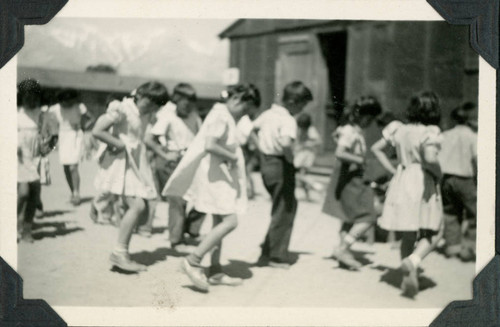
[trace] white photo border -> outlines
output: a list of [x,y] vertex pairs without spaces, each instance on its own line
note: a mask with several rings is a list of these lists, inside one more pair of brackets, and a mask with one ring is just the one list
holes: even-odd
[[[273,18],[367,20],[426,20],[439,21],[444,19],[424,0],[296,0],[292,1],[270,0],[256,0],[250,1],[230,0],[70,0],[56,17],[117,18],[187,18],[204,19]],[[53,309],[70,325],[101,326],[177,326],[181,325],[202,326],[214,325],[221,326],[250,325],[254,326],[273,325],[289,326],[310,325],[339,326],[427,326],[444,308],[422,309],[368,309],[255,308],[201,308],[187,307],[173,308],[161,307],[127,308],[77,307],[57,306]],[[493,258],[495,237],[495,155],[496,71],[481,58],[479,69],[479,133],[478,160],[479,164],[478,187],[478,218],[476,275]],[[3,186],[0,191],[0,256],[16,270],[17,264],[16,221],[16,134],[16,108],[17,58],[15,57],[0,70],[0,105],[2,109],[0,119],[0,178]]]

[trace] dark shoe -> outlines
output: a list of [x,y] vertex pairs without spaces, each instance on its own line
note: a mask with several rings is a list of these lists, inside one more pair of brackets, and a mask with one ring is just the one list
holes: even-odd
[[209,286],[207,279],[204,273],[204,269],[202,267],[198,267],[192,266],[186,258],[183,258],[181,262],[181,267],[182,271],[186,274],[194,285],[196,289],[204,292],[208,292]]
[[403,290],[403,295],[408,297],[413,298],[418,294],[419,290],[418,274],[417,269],[407,257],[402,261],[401,268],[403,274],[403,278],[401,286],[402,292]]
[[113,266],[121,269],[122,270],[129,272],[137,272],[146,271],[147,267],[144,265],[135,262],[131,260],[128,254],[120,254],[112,253],[110,256],[110,261],[112,265]]
[[264,267],[269,265],[269,257],[261,255],[258,259],[254,266],[259,267]]

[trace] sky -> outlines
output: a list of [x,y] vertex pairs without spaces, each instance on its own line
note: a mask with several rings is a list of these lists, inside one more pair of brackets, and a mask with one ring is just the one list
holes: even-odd
[[218,35],[235,20],[181,19],[79,18],[55,18],[47,24],[39,26],[26,26],[25,44],[18,56],[18,65],[42,68],[81,71],[92,65],[105,64],[115,67],[119,74],[136,76],[204,82],[221,82],[223,71],[228,67],[229,49],[228,40],[219,40]]

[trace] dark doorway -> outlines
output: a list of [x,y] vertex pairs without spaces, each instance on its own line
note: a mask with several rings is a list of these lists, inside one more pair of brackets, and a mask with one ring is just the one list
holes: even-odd
[[334,150],[335,146],[333,141],[331,135],[337,126],[344,107],[345,84],[346,76],[346,64],[347,42],[347,31],[341,31],[339,32],[318,34],[319,41],[328,71],[329,82],[327,103],[325,110],[325,132],[323,136],[324,140],[324,151],[330,151]]

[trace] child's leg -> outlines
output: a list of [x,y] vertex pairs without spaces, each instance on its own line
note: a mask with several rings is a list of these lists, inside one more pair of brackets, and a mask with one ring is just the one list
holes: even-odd
[[69,187],[73,198],[74,188],[72,176],[71,169],[70,170],[70,165],[63,165],[64,173]]
[[23,232],[23,227],[26,213],[26,209],[28,204],[29,196],[29,184],[27,183],[18,183],[17,186],[17,203],[18,233],[18,239],[20,238]]
[[400,232],[401,234],[401,245],[400,249],[401,259],[403,259],[411,255],[413,252],[415,248],[415,244],[417,239],[417,232]]
[[[221,239],[219,243],[215,245],[211,254],[211,263],[208,276],[211,276],[215,274],[223,272],[222,271],[222,270],[220,262],[221,253],[222,241]],[[218,215],[214,215],[213,218],[213,228],[214,228],[222,222],[222,217]]]
[[126,197],[125,201],[126,201],[128,208],[123,217],[120,225],[118,241],[118,245],[120,245],[120,248],[128,251],[128,247],[130,242],[133,230],[137,223],[140,216],[146,209],[146,205],[145,200],[140,198],[130,197]]
[[71,177],[73,189],[73,193],[75,197],[75,204],[79,204],[80,200],[80,179],[78,167],[78,164],[68,166],[70,167]]
[[148,202],[148,215],[147,222],[139,228],[139,233],[143,236],[150,237],[152,233],[153,227],[153,222],[155,217],[157,202],[158,204],[157,200],[151,200],[149,201]]
[[368,231],[373,224],[370,222],[361,222],[352,224],[343,223],[342,227],[340,231],[340,242],[339,247],[334,250],[333,256],[341,263],[352,269],[359,269],[362,265],[357,261],[355,260],[350,250],[351,246],[362,236]]
[[214,215],[214,222],[218,222],[210,232],[206,236],[192,253],[187,258],[190,264],[195,266],[200,264],[203,257],[207,253],[211,250],[216,246],[221,243],[223,238],[237,227],[237,217],[234,213],[229,215]]
[[131,261],[128,256],[128,250],[132,234],[140,216],[146,209],[146,204],[144,199],[132,197],[126,197],[125,200],[128,208],[122,219],[119,230],[118,240],[110,259],[113,264],[124,270],[135,272],[145,270],[145,266],[136,263]]
[[39,181],[28,182],[28,196],[26,200],[26,204],[24,212],[24,216],[22,226],[22,237],[24,241],[32,242],[33,240],[31,233],[34,217],[36,212],[36,208],[38,203],[39,196],[41,189],[41,185]]

